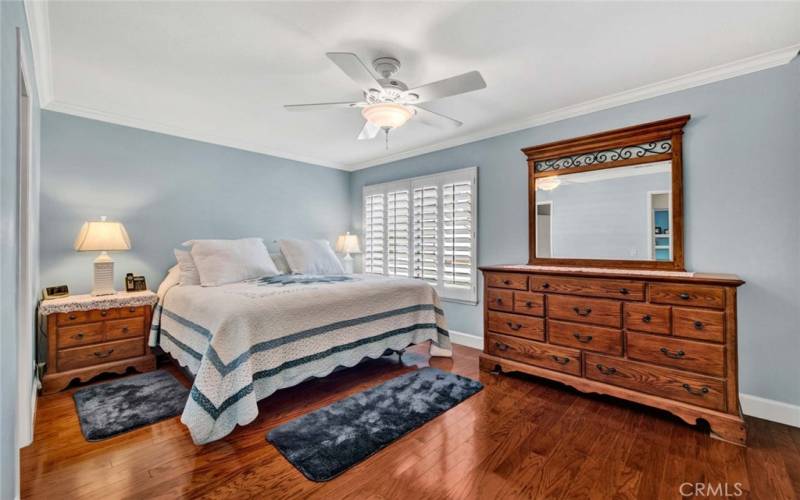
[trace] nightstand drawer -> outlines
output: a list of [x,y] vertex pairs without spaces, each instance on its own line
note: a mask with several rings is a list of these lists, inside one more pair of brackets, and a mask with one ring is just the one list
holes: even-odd
[[142,337],[144,329],[144,325],[143,318],[132,318],[128,319],[113,320],[106,323],[105,336],[108,341],[134,337]]
[[129,318],[134,317],[145,316],[146,309],[150,306],[131,306],[129,307],[121,307],[118,309],[120,318]]
[[88,311],[74,311],[67,313],[57,313],[57,325],[68,325],[85,323],[89,321],[88,317],[89,317]]
[[119,310],[116,308],[109,309],[97,309],[88,311],[88,321],[100,321],[119,318]]
[[57,353],[57,362],[59,371],[63,371],[80,368],[133,357],[144,355],[144,339],[138,338],[136,339],[124,340],[62,350]]
[[103,323],[99,322],[77,325],[58,327],[57,332],[57,344],[59,349],[87,345],[104,341],[103,330]]

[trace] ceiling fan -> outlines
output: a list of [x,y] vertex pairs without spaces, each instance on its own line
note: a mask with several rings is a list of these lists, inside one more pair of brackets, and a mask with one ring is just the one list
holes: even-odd
[[364,101],[285,105],[288,111],[311,111],[344,108],[359,108],[366,121],[358,137],[359,140],[374,139],[380,130],[384,130],[388,146],[388,135],[390,130],[403,126],[407,121],[414,117],[424,124],[444,129],[460,127],[463,123],[457,120],[424,108],[418,104],[485,88],[486,84],[479,71],[473,71],[449,78],[409,89],[407,85],[392,76],[400,69],[400,61],[391,57],[382,57],[374,60],[372,66],[383,78],[377,78],[354,53],[331,52],[325,55],[360,87],[364,95]]

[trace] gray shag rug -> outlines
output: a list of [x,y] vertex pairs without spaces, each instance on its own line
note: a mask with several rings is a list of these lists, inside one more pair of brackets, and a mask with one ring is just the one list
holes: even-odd
[[480,382],[434,368],[425,368],[403,375],[377,386],[295,419],[269,432],[267,439],[299,470],[309,479],[315,481],[327,481],[385,447],[405,434],[421,426],[481,390],[483,386]]
[[93,385],[77,391],[73,394],[83,435],[89,441],[101,440],[178,415],[182,412],[190,391],[169,373],[162,370],[132,376],[109,382]]

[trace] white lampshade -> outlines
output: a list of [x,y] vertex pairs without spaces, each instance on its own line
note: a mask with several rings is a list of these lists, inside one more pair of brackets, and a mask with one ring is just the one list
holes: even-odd
[[348,254],[353,253],[360,253],[360,249],[357,235],[353,235],[348,232],[344,235],[339,236],[336,243],[336,251],[340,253]]
[[395,103],[376,103],[363,108],[362,115],[367,121],[382,128],[396,128],[402,126],[412,117],[414,113],[412,109],[403,105]]
[[104,216],[100,221],[88,221],[84,223],[74,243],[74,249],[78,251],[110,251],[129,250],[131,247],[130,239],[124,226],[119,222],[106,221]]

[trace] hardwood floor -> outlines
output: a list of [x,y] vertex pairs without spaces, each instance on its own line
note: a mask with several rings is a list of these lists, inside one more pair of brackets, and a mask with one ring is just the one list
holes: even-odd
[[[279,424],[413,369],[387,357],[282,391],[261,402],[259,419],[219,441],[198,448],[177,417],[100,442],[86,442],[81,434],[71,394],[75,389],[39,398],[34,443],[21,452],[22,498],[70,499],[75,498],[349,498],[680,498],[682,483],[686,494],[692,492],[696,482],[718,494],[695,497],[720,497],[725,490],[734,497],[738,482],[743,498],[796,499],[800,490],[800,429],[748,417],[750,447],[744,448],[720,442],[662,412],[603,397],[582,395],[557,384],[529,377],[478,372],[478,351],[456,345],[454,360],[433,358],[430,365],[481,380],[486,389],[327,483],[309,482],[264,439],[267,432]],[[406,362],[428,363],[425,345],[406,355]],[[167,364],[167,368],[189,385],[180,372]]]

